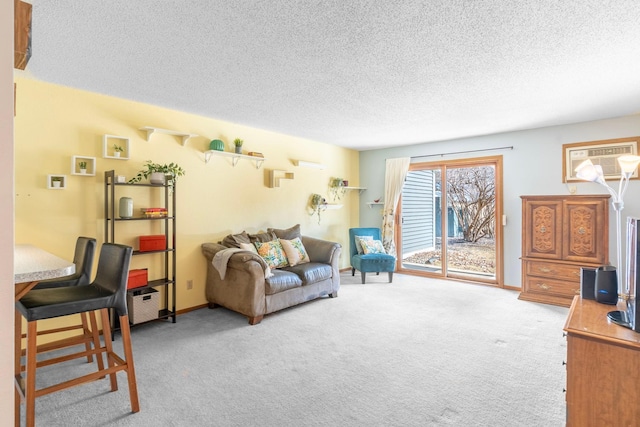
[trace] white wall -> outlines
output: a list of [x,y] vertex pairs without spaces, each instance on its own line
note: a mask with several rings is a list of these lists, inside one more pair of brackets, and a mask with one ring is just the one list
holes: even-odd
[[[411,162],[424,162],[493,155],[503,155],[503,184],[504,192],[503,211],[507,218],[507,224],[504,230],[504,268],[505,286],[521,287],[521,263],[519,259],[521,252],[521,195],[549,195],[553,194],[568,195],[568,188],[562,181],[562,145],[569,143],[640,136],[640,114],[628,117],[499,134],[396,148],[360,152],[360,185],[368,190],[360,198],[360,226],[381,226],[380,208],[369,209],[365,203],[384,194],[385,158],[406,157],[511,146],[514,150],[488,151],[466,154],[419,158]],[[632,181],[625,197],[623,216],[640,216],[640,181]],[[607,194],[605,188],[594,183],[577,182],[577,194]],[[615,217],[610,209],[610,262],[615,265]],[[617,188],[617,182],[612,187]]]
[[0,4],[0,164],[0,218],[0,284],[0,413],[7,424],[13,421],[14,407],[13,355],[14,305],[13,264],[13,213],[14,209],[13,146],[13,50],[14,46],[13,23],[13,2],[5,1]]

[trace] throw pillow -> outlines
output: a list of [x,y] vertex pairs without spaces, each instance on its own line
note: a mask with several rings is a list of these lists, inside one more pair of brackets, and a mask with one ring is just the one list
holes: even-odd
[[263,243],[273,241],[277,239],[277,238],[272,232],[266,231],[268,232],[254,234],[250,234],[248,235],[250,242],[246,242],[249,243],[254,243],[259,242]]
[[280,242],[283,248],[290,266],[294,266],[298,264],[301,264],[310,262],[310,259],[302,242],[300,238],[296,236],[296,238],[289,240],[283,239],[279,239]]
[[231,247],[240,248],[240,243],[251,243],[249,236],[244,230],[241,234],[231,234],[226,236],[222,241],[222,245],[230,248]]
[[360,242],[362,246],[364,254],[376,254],[380,253],[384,254],[386,252],[381,241],[379,240],[373,240],[361,239]]
[[250,243],[239,243],[240,249],[246,250],[257,254],[258,253],[256,248],[254,244]]
[[373,240],[373,236],[361,236],[355,235],[354,238],[357,251],[358,254],[364,254],[362,246],[360,242],[361,239]]
[[288,262],[281,243],[277,240],[274,240],[269,242],[255,242],[255,244],[258,254],[262,257],[269,267],[273,269],[287,266]]
[[268,228],[267,231],[273,233],[277,238],[281,239],[292,240],[297,237],[301,237],[300,224],[297,224],[287,229],[280,229]]

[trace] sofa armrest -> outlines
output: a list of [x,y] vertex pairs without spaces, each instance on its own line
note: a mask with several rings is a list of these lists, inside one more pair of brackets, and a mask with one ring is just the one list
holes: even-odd
[[312,262],[317,262],[329,264],[338,263],[341,250],[341,245],[338,243],[306,236],[302,236],[301,239],[304,246]]

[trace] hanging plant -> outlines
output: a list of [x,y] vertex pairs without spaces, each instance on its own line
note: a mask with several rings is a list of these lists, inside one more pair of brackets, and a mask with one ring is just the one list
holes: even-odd
[[320,224],[321,216],[321,211],[325,211],[327,204],[326,199],[319,194],[313,194],[311,196],[309,201],[309,205],[312,211],[310,214],[312,216],[317,213],[318,219],[318,224]]
[[336,200],[340,200],[343,195],[344,195],[346,191],[344,187],[345,187],[345,181],[341,178],[331,178],[329,184],[329,189],[334,201]]

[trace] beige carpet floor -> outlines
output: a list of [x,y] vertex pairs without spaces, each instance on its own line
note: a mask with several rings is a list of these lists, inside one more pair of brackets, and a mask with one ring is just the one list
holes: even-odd
[[[126,377],[119,373],[119,391],[111,393],[106,380],[42,397],[36,404],[38,426],[522,426],[564,426],[565,416],[564,396],[566,343],[562,331],[568,309],[517,300],[516,292],[460,282],[427,279],[395,274],[393,284],[387,284],[387,274],[369,276],[366,286],[344,272],[338,299],[324,298],[267,316],[259,325],[249,326],[245,318],[225,309],[201,309],[178,317],[177,324],[158,322],[137,326],[132,331],[141,407],[140,413],[130,414]],[[86,363],[77,361],[64,368],[50,367],[39,370],[39,387],[61,378],[68,370],[86,369]]]

